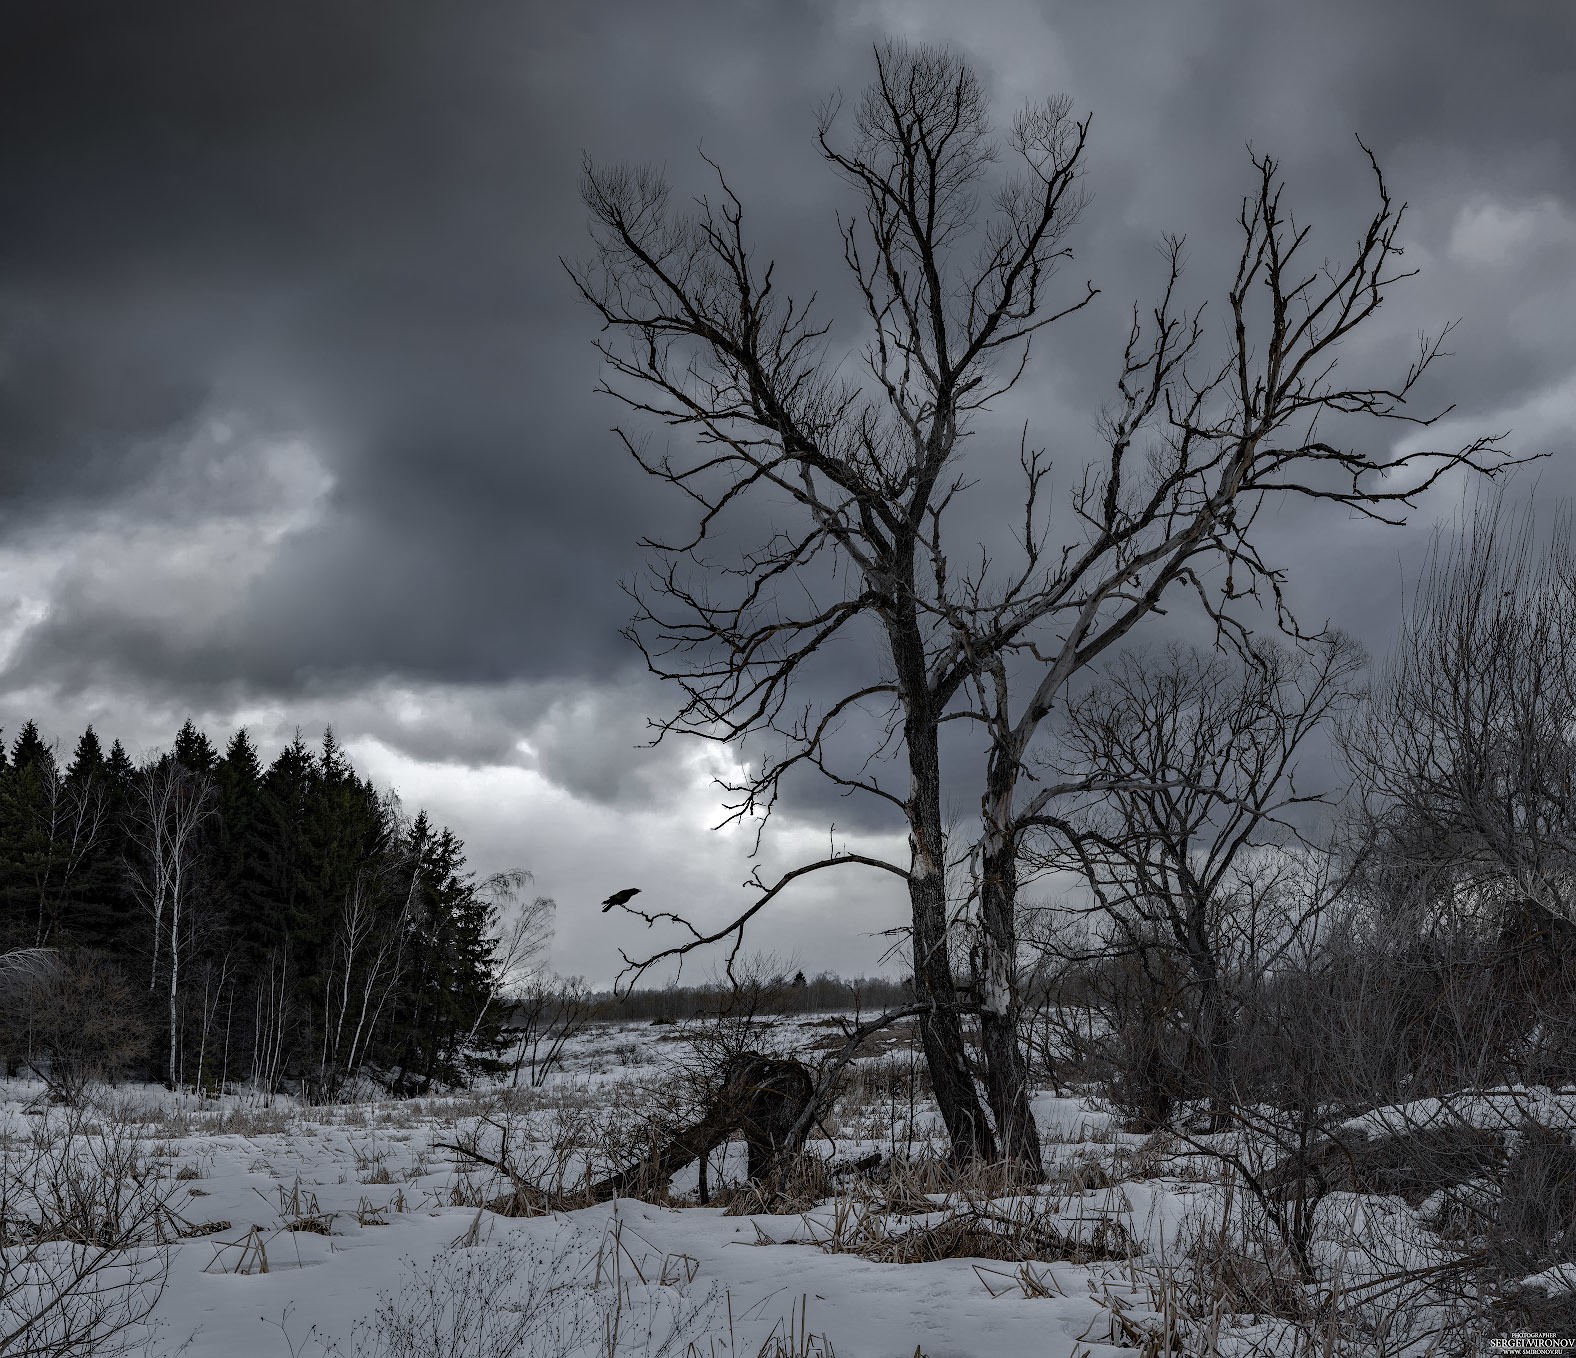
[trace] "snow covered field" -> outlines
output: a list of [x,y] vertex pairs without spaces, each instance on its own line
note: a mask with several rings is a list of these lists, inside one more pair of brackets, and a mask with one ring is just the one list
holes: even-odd
[[[825,1198],[770,1215],[694,1205],[695,1168],[676,1178],[669,1206],[626,1200],[525,1218],[500,1216],[482,1206],[503,1187],[495,1173],[462,1163],[448,1143],[509,1133],[514,1163],[552,1163],[566,1180],[604,1168],[624,1136],[638,1138],[643,1111],[679,1080],[686,1046],[674,1028],[599,1024],[582,1034],[542,1088],[308,1108],[234,1095],[216,1101],[144,1087],[105,1091],[79,1130],[89,1137],[127,1127],[167,1193],[168,1281],[138,1338],[147,1353],[209,1358],[429,1355],[433,1358],[655,1357],[1065,1358],[1159,1351],[1156,1337],[1185,1296],[1176,1267],[1221,1196],[1205,1167],[1170,1142],[1124,1134],[1089,1099],[1041,1095],[1036,1103],[1051,1181],[1036,1194],[929,1192],[922,1183],[857,1192],[840,1183]],[[846,1100],[814,1148],[843,1163],[876,1150],[924,1164],[935,1120],[922,1101],[902,1097],[901,1076],[915,1058],[899,1045],[863,1081],[864,1102]],[[71,1114],[44,1104],[40,1085],[16,1080],[0,1085],[8,1155]],[[1280,1353],[1277,1320],[1215,1315],[1204,1353]],[[1396,1200],[1355,1211],[1347,1220],[1408,1240],[1412,1218]],[[771,1036],[784,1050],[806,1049],[825,1036],[824,1020],[783,1020]],[[723,1186],[741,1180],[743,1145],[731,1146],[720,1176]]]

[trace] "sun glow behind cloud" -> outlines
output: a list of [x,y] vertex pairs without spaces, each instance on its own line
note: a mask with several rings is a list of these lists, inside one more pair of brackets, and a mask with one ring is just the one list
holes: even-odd
[[[536,768],[498,765],[480,768],[417,760],[375,739],[359,739],[346,746],[359,767],[379,782],[419,791],[431,815],[461,831],[474,864],[487,871],[516,866],[533,872],[535,892],[556,898],[559,908],[551,965],[564,974],[582,974],[598,984],[613,980],[622,946],[633,956],[677,938],[680,931],[666,926],[650,929],[626,916],[602,914],[600,899],[625,886],[641,886],[640,907],[685,915],[701,929],[717,929],[754,897],[744,883],[756,867],[767,881],[799,862],[827,852],[827,830],[782,819],[768,827],[759,858],[752,858],[756,827],[748,823],[715,829],[727,812],[714,776],[740,772],[724,749],[694,744],[680,758],[663,763],[666,794],[625,804],[603,802],[566,789]],[[896,878],[857,867],[810,878],[774,903],[752,927],[747,947],[814,970],[829,968],[856,975],[879,970],[889,942],[874,936],[900,922],[901,900]],[[899,836],[847,836],[837,833],[837,845],[901,861],[903,842]],[[724,955],[716,949],[695,956],[686,973],[705,975]]]

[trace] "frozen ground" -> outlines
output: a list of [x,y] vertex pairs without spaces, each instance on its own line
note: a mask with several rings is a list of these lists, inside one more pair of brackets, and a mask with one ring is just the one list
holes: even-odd
[[[141,1087],[106,1095],[115,1119],[132,1122],[174,1188],[169,1282],[153,1313],[149,1352],[204,1358],[329,1355],[389,1358],[574,1358],[579,1355],[811,1358],[1088,1358],[1141,1351],[1178,1295],[1162,1284],[1169,1257],[1219,1193],[1195,1161],[1153,1140],[1124,1134],[1088,1099],[1039,1096],[1036,1105],[1052,1181],[1038,1195],[960,1200],[910,1191],[903,1202],[839,1193],[783,1215],[738,1215],[685,1203],[696,1186],[694,1169],[675,1181],[671,1206],[628,1200],[532,1218],[502,1217],[482,1207],[501,1187],[440,1144],[508,1124],[515,1162],[554,1163],[569,1180],[607,1165],[654,1096],[675,1083],[686,1046],[674,1028],[600,1024],[575,1041],[564,1066],[535,1091],[307,1108],[234,1096],[212,1101]],[[923,1159],[935,1115],[871,1066],[862,1101],[843,1102],[820,1149],[842,1162],[875,1150]],[[34,1083],[0,1084],[7,1138],[26,1138],[52,1117]],[[1042,1244],[1040,1263],[1003,1262],[988,1249],[934,1243],[959,1220],[986,1242],[990,1232]],[[1275,1321],[1216,1317],[1218,1351],[1275,1353]],[[772,1037],[784,1049],[808,1050],[829,1034],[824,1019],[783,1023]],[[1403,1237],[1392,1202],[1351,1219]],[[913,1056],[899,1045],[879,1059],[899,1075]],[[735,1146],[721,1179],[740,1178]]]

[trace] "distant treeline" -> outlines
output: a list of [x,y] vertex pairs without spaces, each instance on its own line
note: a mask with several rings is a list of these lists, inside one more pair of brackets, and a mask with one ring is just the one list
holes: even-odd
[[[502,1041],[495,895],[467,869],[462,843],[450,830],[402,813],[397,799],[358,776],[330,730],[314,750],[298,736],[265,768],[245,730],[233,734],[222,753],[188,720],[168,751],[135,763],[117,740],[106,751],[92,728],[83,733],[63,767],[32,721],[0,755],[0,943],[7,953],[41,957],[57,971],[78,958],[121,976],[116,995],[137,997],[125,1018],[147,1029],[145,1072],[175,1085],[210,1087],[242,1081],[331,1093],[357,1073],[374,1072],[390,1087],[413,1092],[456,1081],[489,1066]],[[12,1071],[29,1056],[30,1026],[12,1014],[0,1030],[0,1047]]]
[[640,989],[621,997],[605,991],[592,995],[592,1017],[601,1019],[648,1020],[677,1020],[732,1014],[748,1007],[753,1013],[788,1016],[859,1009],[873,1013],[913,1001],[912,983],[903,978],[879,977],[845,979],[827,971],[810,978],[801,971],[795,974],[751,979],[738,988],[718,981],[690,986],[672,984],[660,989]]

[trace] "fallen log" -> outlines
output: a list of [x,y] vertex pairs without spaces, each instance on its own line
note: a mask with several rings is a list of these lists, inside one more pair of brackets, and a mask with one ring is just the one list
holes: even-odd
[[699,1159],[701,1202],[709,1201],[707,1163],[711,1152],[741,1131],[748,1146],[748,1173],[751,1180],[759,1179],[772,1165],[804,1149],[811,1121],[805,1117],[816,1091],[809,1070],[797,1060],[746,1052],[733,1057],[723,1066],[721,1086],[704,1115],[640,1160],[589,1187],[592,1201],[659,1191],[679,1170]]
[[[509,1181],[511,1190],[487,1205],[504,1215],[533,1215],[552,1210],[565,1210],[622,1197],[645,1197],[663,1192],[673,1175],[698,1160],[700,1201],[709,1201],[708,1162],[711,1153],[737,1133],[746,1140],[749,1181],[759,1182],[803,1150],[831,1080],[825,1071],[819,1083],[802,1061],[750,1051],[732,1057],[722,1066],[720,1086],[701,1116],[669,1136],[639,1160],[579,1189],[554,1192],[532,1182],[511,1162],[506,1131],[496,1156],[485,1153],[478,1144],[434,1143],[470,1161],[495,1169]],[[836,1169],[841,1172],[866,1170],[879,1162],[879,1155]]]

